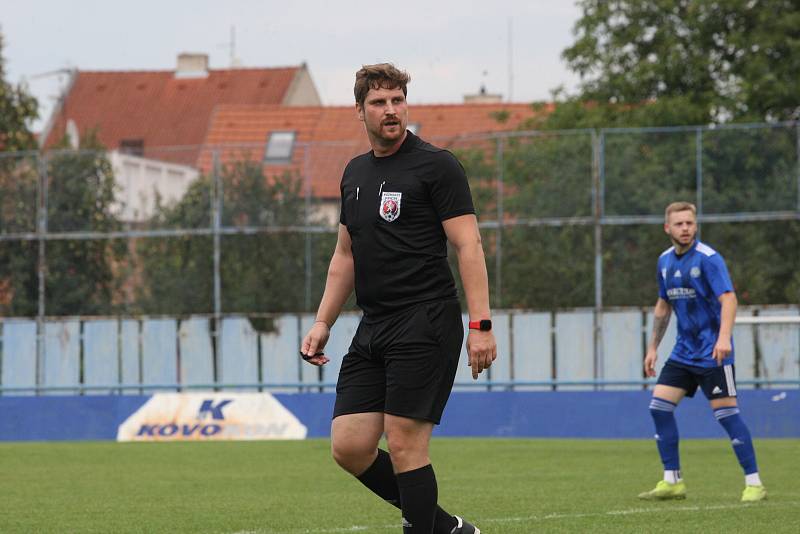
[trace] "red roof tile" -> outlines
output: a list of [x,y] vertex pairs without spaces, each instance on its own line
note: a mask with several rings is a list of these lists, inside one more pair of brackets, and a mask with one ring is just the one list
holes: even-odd
[[[125,72],[79,71],[44,145],[50,147],[63,137],[66,119],[73,119],[82,134],[89,129],[97,129],[100,142],[109,149],[118,148],[123,139],[143,139],[145,156],[176,162],[192,164],[196,161],[198,148],[205,139],[211,115],[216,105],[224,104],[281,104],[299,67],[282,68],[209,70],[207,77],[185,78],[175,77],[174,71],[131,71]],[[183,149],[159,150],[155,147],[188,147]]]
[[[218,149],[222,165],[242,158],[263,161],[267,141],[271,133],[277,131],[296,131],[296,144],[291,162],[283,165],[264,164],[264,172],[269,177],[289,171],[310,177],[313,196],[325,198],[336,198],[339,193],[339,184],[344,167],[355,156],[369,150],[366,134],[353,106],[325,107],[301,107],[222,105],[215,110],[197,166],[205,173],[212,169],[212,152]],[[461,137],[479,134],[513,130],[536,114],[530,104],[449,104],[445,105],[410,105],[409,110],[409,123],[419,124],[418,134],[424,139],[438,146],[449,148],[465,145]],[[507,115],[502,123],[497,118]]]

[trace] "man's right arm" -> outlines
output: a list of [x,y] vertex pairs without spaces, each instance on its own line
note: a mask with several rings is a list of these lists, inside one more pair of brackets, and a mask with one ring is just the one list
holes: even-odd
[[657,349],[666,332],[670,320],[672,309],[671,305],[666,300],[659,298],[655,306],[654,310],[653,329],[644,362],[645,375],[651,377],[655,376],[655,365],[657,358]]
[[329,360],[322,355],[315,355],[323,350],[330,334],[330,329],[336,320],[344,304],[352,293],[354,286],[354,265],[351,247],[351,238],[345,225],[340,223],[339,227],[337,243],[329,265],[325,289],[318,310],[315,322],[303,340],[300,352],[308,356],[307,361],[315,365],[322,365]]

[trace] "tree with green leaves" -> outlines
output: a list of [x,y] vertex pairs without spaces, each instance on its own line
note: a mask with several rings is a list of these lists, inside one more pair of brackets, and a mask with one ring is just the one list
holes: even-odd
[[[0,33],[0,234],[33,232],[36,228],[37,183],[38,179],[36,158],[19,152],[35,150],[37,143],[29,125],[38,117],[37,100],[21,85],[13,85],[7,81],[2,53],[3,39]],[[0,315],[28,315],[35,312],[37,283],[35,267],[32,271],[29,266],[36,264],[37,244],[31,241],[1,241],[0,246]]]
[[[20,208],[3,213],[4,222],[13,224],[15,233],[32,233],[36,230],[38,173],[43,170],[47,177],[47,227],[49,232],[107,232],[122,229],[114,212],[115,190],[114,176],[109,161],[92,133],[82,139],[82,150],[69,149],[65,138],[51,153],[23,159],[24,163],[11,171],[9,182],[0,179],[0,193],[5,201]],[[48,240],[45,246],[45,313],[53,316],[109,314],[115,311],[121,283],[118,273],[124,265],[125,245],[119,241],[92,239]],[[37,240],[3,241],[0,250],[0,280],[6,280],[10,297],[3,308],[6,315],[31,316],[38,314],[38,269],[39,249]],[[47,165],[40,166],[38,158],[43,158]],[[11,188],[3,187],[9,183],[13,183]]]
[[795,0],[733,0],[722,2],[703,0],[657,0],[608,2],[603,0],[582,0],[579,5],[584,13],[573,28],[577,40],[562,54],[568,66],[582,78],[576,101],[596,103],[606,127],[615,125],[696,124],[731,121],[767,121],[796,119],[800,110],[800,76],[800,11]]
[[[262,313],[295,312],[303,309],[306,301],[306,239],[312,239],[312,281],[324,273],[335,239],[335,234],[306,236],[302,231],[264,231],[265,227],[300,227],[304,224],[305,202],[301,189],[303,182],[295,173],[288,172],[277,176],[265,176],[261,163],[245,157],[225,166],[222,171],[222,224],[224,228],[259,229],[232,235],[226,232],[221,238],[220,263],[222,310],[229,313]],[[142,266],[142,283],[137,299],[137,307],[141,312],[179,314],[208,313],[214,310],[213,267],[213,238],[209,236],[185,236],[173,238],[149,238],[138,240],[137,253]],[[174,205],[157,207],[151,226],[181,228],[211,228],[213,177],[203,176],[190,186],[189,191]],[[315,283],[310,289],[316,293],[311,302],[318,298],[321,288]]]
[[[697,201],[698,162],[702,172],[704,214],[771,211],[797,211],[797,126],[776,121],[798,119],[800,91],[800,13],[794,1],[735,0],[723,3],[696,0],[624,2],[581,0],[582,15],[575,25],[575,41],[563,54],[568,66],[582,78],[575,95],[556,90],[557,103],[551,113],[541,103],[533,106],[542,112],[520,128],[540,130],[536,137],[505,139],[502,169],[489,171],[490,183],[502,171],[505,191],[503,223],[522,223],[502,228],[502,293],[499,305],[536,308],[594,305],[592,227],[528,228],[526,221],[543,217],[585,217],[593,214],[591,130],[598,134],[601,128],[671,126],[766,121],[772,125],[757,129],[716,129],[699,133],[693,128],[671,131],[606,131],[601,143],[604,216],[657,215],[673,200]],[[743,304],[800,302],[800,222],[788,220],[774,223],[721,223],[704,225],[703,236],[726,255]],[[605,226],[602,233],[604,305],[649,305],[654,298],[655,256],[669,245],[659,225]],[[496,165],[496,148],[461,156],[476,189],[497,190],[491,183],[484,187],[487,163]],[[486,230],[490,271],[494,266],[498,230]],[[496,220],[496,202],[490,192],[481,220]]]
[[[575,26],[576,41],[562,54],[571,69],[582,77],[578,93],[567,98],[539,125],[546,129],[682,125],[797,120],[800,115],[800,11],[793,0],[738,0],[715,2],[701,0],[625,2],[581,1],[583,15]],[[772,127],[708,131],[699,136],[695,131],[608,134],[604,143],[605,213],[611,215],[659,214],[666,204],[677,199],[696,201],[698,142],[703,185],[702,207],[705,214],[797,210],[797,127],[776,124]],[[708,225],[704,234],[726,256],[743,303],[779,303],[800,301],[800,260],[792,251],[800,247],[800,223],[790,222]],[[652,284],[652,269],[619,269],[620,265],[650,265],[652,255],[664,247],[663,234],[647,226],[605,228],[604,283],[606,304],[637,304],[647,300],[642,288]],[[744,247],[747,242],[761,245]]]
[[0,33],[0,152],[16,152],[36,149],[36,140],[30,128],[31,123],[38,117],[38,104],[35,98],[27,92],[27,88],[23,85],[13,85],[7,81],[2,53],[3,47],[3,37]]
[[[21,86],[13,86],[5,80],[2,57],[2,39],[0,35],[0,233],[32,236],[37,230],[41,184],[46,187],[47,229],[51,232],[107,232],[119,229],[121,225],[114,214],[115,188],[112,168],[94,134],[90,132],[83,137],[81,150],[70,150],[65,139],[48,154],[39,153],[30,125],[37,117],[37,101]],[[45,314],[52,315],[107,314],[114,310],[120,283],[116,271],[124,262],[124,244],[105,240],[49,240],[45,246]],[[39,241],[34,239],[0,241],[0,314],[8,316],[32,316],[38,314],[39,282]],[[48,180],[41,180],[42,173]]]
[[[121,230],[122,224],[116,212],[116,185],[112,166],[94,132],[88,132],[81,138],[79,151],[69,148],[66,136],[45,158],[47,165],[47,226],[49,232],[81,232],[106,233]],[[94,239],[49,240],[46,247],[46,311],[48,315],[93,315],[110,314],[118,309],[127,253],[125,243],[120,240]]]

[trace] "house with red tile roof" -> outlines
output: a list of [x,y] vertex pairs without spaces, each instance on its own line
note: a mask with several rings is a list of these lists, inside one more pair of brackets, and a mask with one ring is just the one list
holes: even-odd
[[95,132],[100,143],[111,151],[110,157],[126,206],[119,208],[124,218],[145,219],[155,198],[153,187],[167,201],[180,197],[188,185],[198,174],[194,167],[215,109],[222,105],[267,105],[283,107],[322,105],[306,65],[275,68],[249,68],[209,69],[207,54],[180,54],[175,70],[155,71],[74,71],[62,98],[54,110],[39,141],[44,149],[52,148],[67,134],[72,146],[77,146],[79,138],[91,131]]
[[[273,105],[220,105],[213,114],[204,145],[196,165],[201,172],[212,172],[214,152],[222,165],[245,159],[262,163],[265,176],[270,177],[292,172],[306,180],[312,197],[338,203],[339,184],[344,168],[353,157],[370,149],[362,121],[358,120],[354,106],[304,107],[289,108]],[[537,114],[529,103],[489,103],[425,105],[409,105],[409,128],[427,141],[445,149],[466,148],[483,142],[489,134],[516,129]]]
[[[339,183],[343,169],[351,158],[369,150],[366,134],[353,106],[323,106],[305,63],[295,67],[210,69],[206,54],[180,54],[175,71],[75,71],[61,104],[55,109],[40,141],[45,149],[53,147],[67,134],[75,145],[78,138],[94,130],[100,143],[109,149],[121,200],[118,210],[124,221],[145,221],[151,213],[156,199],[166,203],[177,201],[196,177],[212,172],[215,152],[222,165],[242,160],[261,162],[266,179],[291,172],[305,180],[305,192],[327,206],[334,221],[333,206],[338,203]],[[484,89],[479,96],[465,97],[464,104],[414,105],[412,92],[408,127],[428,141],[445,148],[461,148],[481,143],[481,135],[516,129],[536,114],[530,104],[503,103],[498,95],[487,95]]]
[[101,143],[110,150],[118,149],[135,155],[192,165],[197,157],[196,149],[203,143],[211,115],[217,106],[229,104],[247,105],[320,106],[321,102],[306,65],[275,68],[251,68],[209,69],[208,56],[201,54],[180,54],[175,71],[74,71],[63,99],[54,111],[42,137],[42,147],[50,148],[63,138],[70,121],[81,135],[94,129]]

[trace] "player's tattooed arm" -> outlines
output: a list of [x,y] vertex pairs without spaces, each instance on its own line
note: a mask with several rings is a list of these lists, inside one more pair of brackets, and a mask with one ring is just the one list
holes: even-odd
[[670,321],[672,309],[670,304],[666,301],[662,299],[659,299],[656,304],[654,311],[653,329],[651,337],[650,346],[651,350],[657,348],[665,334]]
[[651,344],[657,346],[659,345],[665,334],[670,320],[670,314],[662,317],[654,317],[654,323],[651,341]]
[[657,358],[657,348],[665,334],[670,320],[672,309],[670,304],[665,300],[659,298],[654,309],[653,330],[649,346],[648,346],[644,361],[644,368],[645,376],[652,377],[656,375],[655,367]]

